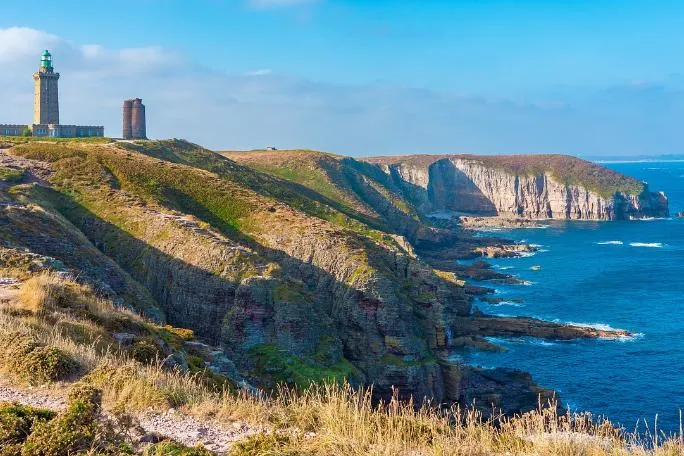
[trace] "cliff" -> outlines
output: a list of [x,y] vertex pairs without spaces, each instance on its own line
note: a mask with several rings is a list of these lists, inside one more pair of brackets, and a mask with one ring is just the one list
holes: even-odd
[[[471,293],[479,292],[454,273],[436,269],[416,254],[407,239],[434,247],[433,256],[449,268],[449,257],[488,244],[488,239],[473,240],[451,231],[425,225],[418,213],[418,203],[403,194],[402,183],[373,165],[350,159],[303,151],[272,159],[233,155],[239,162],[181,140],[127,144],[31,143],[14,147],[1,157],[5,164],[24,171],[3,184],[5,199],[0,207],[0,243],[12,256],[37,255],[62,264],[61,268],[159,322],[191,329],[203,342],[218,347],[224,368],[217,371],[268,388],[280,382],[302,387],[313,381],[348,378],[356,385],[373,384],[378,397],[389,398],[396,386],[403,396],[464,404],[474,399],[485,409],[496,406],[512,412],[536,408],[538,394],[548,398],[552,393],[536,386],[528,375],[507,369],[489,370],[451,363],[447,358],[450,348],[482,344],[482,336],[497,334],[546,337],[597,337],[590,330],[527,319],[511,321],[471,313]],[[454,271],[468,276],[507,277],[477,268]],[[448,243],[456,245],[451,252],[439,247]],[[187,365],[191,359],[180,360],[177,365]]]
[[382,169],[409,200],[413,202],[423,215],[444,210],[470,214],[511,216],[535,219],[618,220],[647,217],[665,217],[669,215],[667,199],[664,194],[651,192],[646,184],[595,164],[569,156],[551,155],[516,156],[495,156],[442,155],[438,156],[376,157],[365,159]]

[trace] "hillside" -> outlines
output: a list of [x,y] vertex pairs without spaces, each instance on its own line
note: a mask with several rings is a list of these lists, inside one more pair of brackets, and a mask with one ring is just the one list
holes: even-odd
[[[401,187],[379,167],[347,158],[306,151],[219,154],[181,140],[128,143],[69,141],[19,143],[0,153],[0,264],[3,282],[19,290],[0,298],[0,320],[4,333],[26,345],[26,353],[50,351],[55,371],[45,368],[44,381],[83,382],[102,391],[104,406],[134,411],[149,407],[182,407],[190,414],[204,407],[216,416],[231,415],[224,407],[267,407],[256,400],[240,396],[236,390],[274,392],[286,414],[295,406],[286,401],[312,384],[347,380],[354,387],[373,386],[368,401],[412,399],[463,407],[474,403],[487,416],[497,409],[510,414],[532,411],[554,393],[535,384],[529,375],[512,369],[484,369],[449,360],[451,350],[496,348],[485,336],[536,337],[556,339],[625,337],[629,333],[604,331],[525,318],[499,318],[472,311],[473,294],[488,292],[465,282],[466,278],[514,280],[490,270],[484,262],[462,268],[452,259],[495,249],[513,254],[524,247],[431,225]],[[0,353],[0,368],[18,383],[32,381],[15,365],[22,353]],[[312,401],[353,400],[341,389],[306,399]],[[284,396],[278,393],[278,383],[294,389]],[[418,420],[406,408],[407,420]]]

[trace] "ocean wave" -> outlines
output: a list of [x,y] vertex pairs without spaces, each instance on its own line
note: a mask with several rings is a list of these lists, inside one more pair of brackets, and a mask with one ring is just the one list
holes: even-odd
[[630,336],[622,336],[617,338],[616,340],[620,342],[629,342],[634,341],[642,338],[646,335],[643,333],[639,332],[637,333],[633,333],[632,332]]
[[546,229],[550,228],[551,225],[547,225],[533,225],[521,227],[524,229]]
[[557,345],[557,343],[552,342],[544,340],[532,340],[529,342],[533,345],[548,347]]
[[638,242],[631,242],[629,245],[633,247],[637,247],[656,248],[662,248],[664,244],[657,242],[650,243]]
[[617,329],[607,324],[603,323],[581,323],[569,321],[565,322],[555,319],[554,322],[575,326],[594,329],[604,331],[616,331]]
[[488,336],[484,338],[487,340],[487,341],[500,346],[521,345],[527,344],[531,345],[547,347],[558,345],[558,342],[551,341],[529,337],[509,337],[511,338],[503,337]]
[[[590,328],[603,331],[618,331],[618,329],[604,323],[581,323],[569,321],[570,322],[564,322],[556,319],[554,322],[586,328]],[[628,336],[622,336],[615,338],[607,338],[610,340],[615,340],[623,342],[632,341],[643,337],[645,333],[632,333]]]
[[672,218],[670,217],[636,217],[630,216],[630,220],[635,221],[641,221],[648,222],[664,220],[672,220]]
[[624,244],[623,241],[615,240],[610,240],[612,241],[608,241],[596,242],[596,244],[601,245],[622,245]]
[[520,284],[526,286],[531,286],[536,284],[537,282],[530,281],[526,280],[525,280],[520,283]]
[[522,307],[525,305],[524,304],[512,301],[501,301],[497,303],[494,303],[488,304],[494,307],[506,306],[517,307]]
[[536,255],[537,251],[533,251],[535,252],[517,252],[517,256],[520,258],[524,258],[531,257],[535,255]]
[[508,270],[513,269],[513,266],[508,266],[494,265],[494,268],[501,270]]

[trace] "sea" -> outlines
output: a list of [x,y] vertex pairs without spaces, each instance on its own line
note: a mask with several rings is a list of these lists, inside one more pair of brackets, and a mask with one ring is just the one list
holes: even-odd
[[526,257],[492,260],[493,267],[524,280],[524,285],[497,285],[495,297],[505,299],[498,305],[475,302],[483,312],[505,316],[530,316],[553,321],[630,330],[635,336],[621,340],[551,341],[534,339],[494,338],[490,339],[508,349],[503,353],[476,351],[456,353],[452,356],[471,364],[487,367],[511,367],[530,372],[538,385],[558,391],[562,405],[577,413],[587,411],[620,424],[628,431],[674,433],[680,430],[680,410],[684,413],[684,219],[675,217],[676,213],[684,210],[684,162],[605,163],[607,167],[647,182],[651,191],[664,191],[669,199],[672,218],[608,222],[550,222],[537,228],[504,229],[495,231],[497,235],[536,245],[540,251]]

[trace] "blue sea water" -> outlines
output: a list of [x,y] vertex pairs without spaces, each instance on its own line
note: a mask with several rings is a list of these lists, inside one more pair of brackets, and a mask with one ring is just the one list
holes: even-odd
[[[679,431],[679,409],[684,410],[684,219],[673,218],[665,220],[610,222],[553,222],[544,229],[516,229],[497,232],[501,236],[540,245],[540,253],[524,258],[493,260],[493,266],[527,281],[528,285],[498,286],[497,297],[523,298],[523,304],[490,305],[480,302],[476,303],[484,312],[502,315],[524,315],[563,322],[571,322],[626,329],[639,334],[633,338],[620,341],[599,340],[566,342],[528,339],[496,339],[509,350],[504,353],[470,352],[459,355],[467,362],[487,367],[508,366],[531,372],[539,385],[559,391],[562,404],[574,411],[590,411],[620,423],[630,430],[644,431],[644,419],[652,431],[658,414],[658,428],[668,432]],[[648,182],[651,190],[665,191],[669,198],[671,214],[684,210],[684,162],[650,163],[614,163],[605,166]]]

